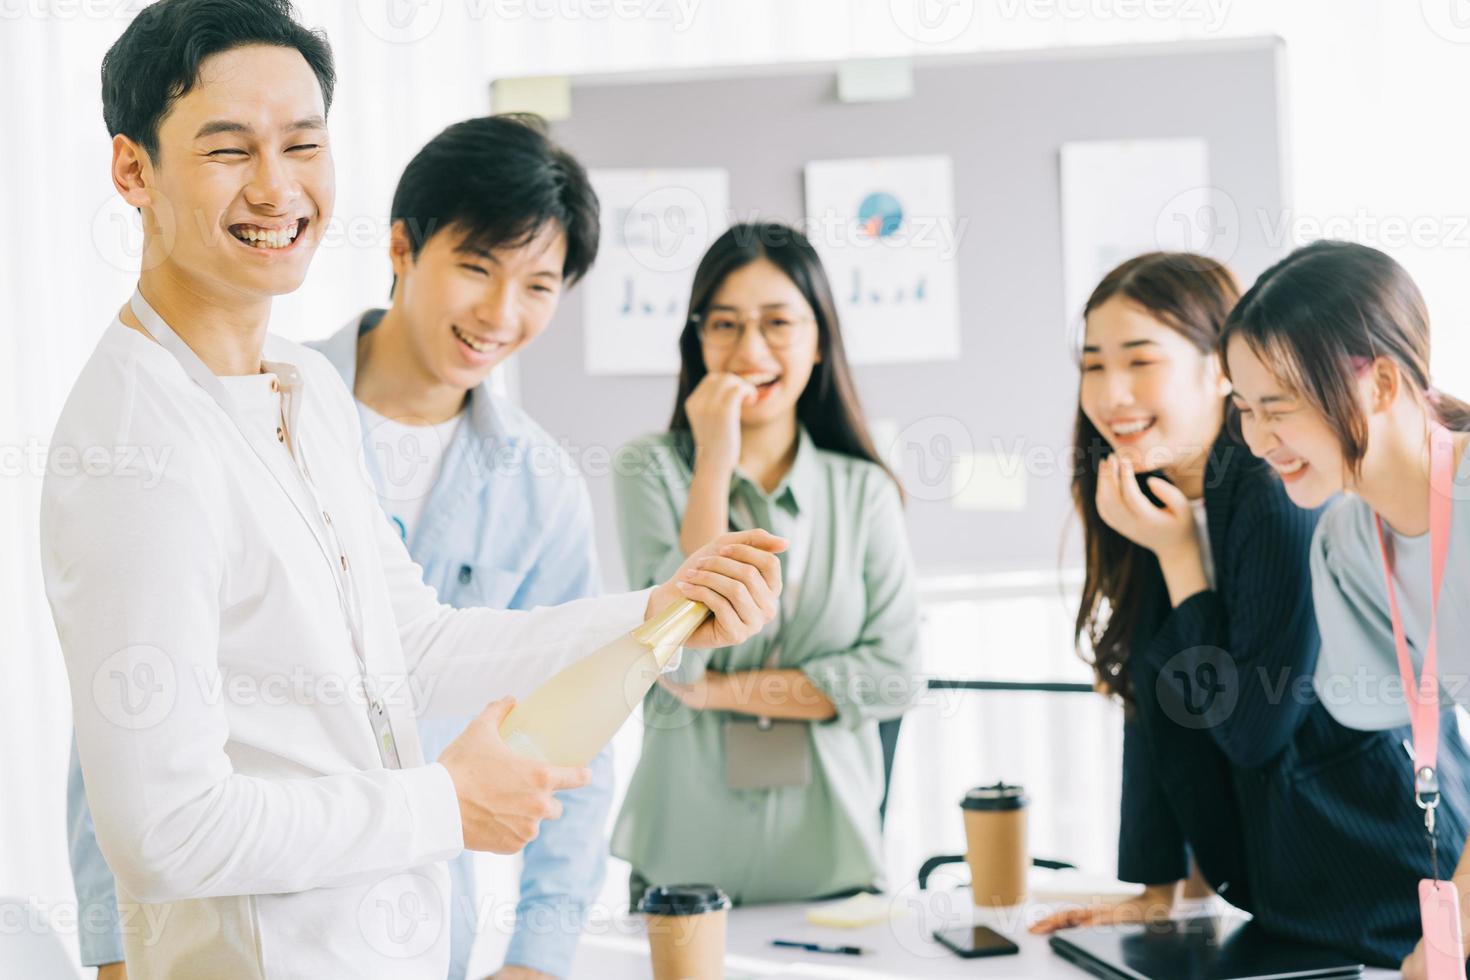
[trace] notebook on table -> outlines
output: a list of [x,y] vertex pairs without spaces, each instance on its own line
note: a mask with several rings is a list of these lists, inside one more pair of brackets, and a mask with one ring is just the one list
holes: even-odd
[[1105,980],[1348,980],[1362,977],[1363,965],[1350,957],[1328,949],[1277,938],[1240,916],[1206,916],[1146,924],[1074,929],[1054,935],[1049,942],[1053,950],[1086,971]]

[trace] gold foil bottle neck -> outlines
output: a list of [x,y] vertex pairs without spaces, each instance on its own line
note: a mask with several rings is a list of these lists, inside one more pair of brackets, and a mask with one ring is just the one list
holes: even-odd
[[652,649],[659,650],[681,646],[710,613],[707,606],[689,599],[680,599],[630,633],[636,641]]

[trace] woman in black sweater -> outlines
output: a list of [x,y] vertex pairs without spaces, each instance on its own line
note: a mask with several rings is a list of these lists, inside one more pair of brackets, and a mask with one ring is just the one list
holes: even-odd
[[[1076,633],[1091,649],[1099,687],[1126,706],[1119,877],[1147,886],[1137,899],[1057,913],[1035,931],[1167,915],[1192,861],[1219,894],[1279,935],[1338,948],[1374,965],[1396,966],[1413,947],[1420,933],[1417,881],[1430,873],[1421,815],[1406,795],[1382,788],[1412,764],[1401,744],[1407,730],[1361,732],[1338,725],[1318,702],[1311,683],[1318,650],[1309,567],[1309,545],[1319,512],[1295,508],[1275,476],[1226,431],[1228,385],[1214,350],[1220,329],[1239,293],[1228,269],[1202,256],[1156,252],[1130,260],[1104,278],[1087,303],[1073,493],[1085,529],[1087,570]],[[1444,720],[1440,818],[1447,840],[1463,841],[1470,807],[1470,760],[1450,714]]]

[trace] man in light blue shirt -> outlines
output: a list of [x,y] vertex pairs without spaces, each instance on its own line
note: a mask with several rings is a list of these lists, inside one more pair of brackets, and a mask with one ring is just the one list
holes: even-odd
[[[565,451],[523,411],[490,393],[490,371],[546,328],[563,292],[585,273],[595,258],[599,234],[597,200],[584,170],[571,156],[547,140],[534,118],[501,116],[468,120],[443,131],[409,163],[394,194],[390,254],[395,278],[390,309],[368,311],[314,346],[332,362],[356,398],[363,431],[363,459],[386,513],[443,603],[519,609],[558,604],[596,593],[598,580],[590,501],[584,482]],[[498,980],[567,976],[588,906],[600,892],[606,861],[605,825],[614,786],[610,749],[593,760],[591,785],[559,794],[565,812],[524,849],[514,935]],[[69,834],[83,964],[102,966],[101,978],[125,976],[113,880],[94,838],[80,769],[74,751],[68,788]],[[464,980],[480,920],[471,851],[451,861],[451,980]],[[466,727],[468,720],[420,722],[424,756],[433,760]]]

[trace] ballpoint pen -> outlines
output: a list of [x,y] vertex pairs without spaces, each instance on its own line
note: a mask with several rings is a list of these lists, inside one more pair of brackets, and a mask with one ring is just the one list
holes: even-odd
[[815,943],[793,941],[776,939],[772,941],[772,945],[776,947],[796,949],[812,952],[847,955],[865,955],[868,951],[860,947],[844,945],[828,946]]

